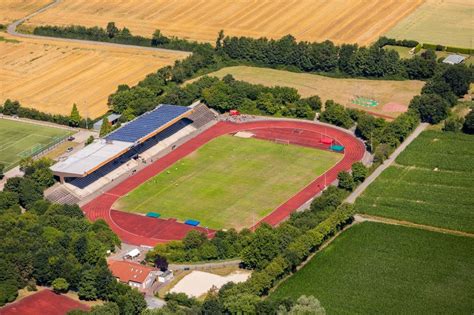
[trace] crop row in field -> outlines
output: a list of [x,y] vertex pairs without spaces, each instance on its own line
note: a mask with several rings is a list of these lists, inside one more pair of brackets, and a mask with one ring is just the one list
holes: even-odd
[[51,0],[20,0],[2,0],[0,3],[0,24],[6,24],[18,19],[26,16],[32,13],[51,2]]
[[472,21],[474,14],[474,8],[472,0],[428,0],[414,11],[414,12],[403,19],[387,33],[387,36],[399,39],[413,39],[421,42],[468,48],[474,48],[474,24]]
[[406,166],[413,166],[434,169],[467,172],[474,173],[474,163],[473,159],[474,155],[474,138],[470,135],[459,133],[444,133],[436,131],[426,131],[419,136],[397,159],[397,163]]
[[366,222],[354,226],[340,235],[337,239],[305,265],[302,269],[283,283],[278,288],[270,297],[271,299],[289,297],[297,298],[302,295],[312,295],[318,298],[329,314],[470,314],[474,308],[474,279],[473,266],[474,238],[456,236],[405,227]]
[[397,159],[397,165],[389,167],[366,190],[356,202],[357,212],[410,221],[417,223],[474,233],[474,213],[471,208],[474,203],[474,187],[472,178],[474,171],[474,137],[465,134],[445,133],[437,131],[428,131],[421,134]]
[[[108,110],[107,101],[108,96],[115,91],[119,84],[125,84],[134,85],[146,75],[187,55],[168,52],[146,51],[130,48],[103,47],[94,45],[78,44],[49,40],[25,39],[18,42],[12,42],[0,41],[0,98],[2,103],[8,98],[18,100],[26,107],[33,107],[42,111],[57,114],[70,114],[73,103],[77,103],[80,113],[84,116],[94,118],[103,114]],[[14,39],[15,37],[5,34],[5,39]]]
[[343,1],[305,0],[292,1],[274,0],[246,1],[220,0],[197,1],[193,0],[122,0],[118,1],[100,0],[70,0],[62,2],[57,6],[31,19],[28,23],[35,25],[48,24],[61,25],[76,24],[88,26],[104,26],[110,21],[115,21],[120,27],[127,26],[134,34],[149,36],[158,28],[165,34],[199,41],[214,42],[218,32],[223,29],[229,35],[276,38],[291,34],[300,40],[321,41],[329,39],[339,43],[352,42],[367,44],[375,40],[418,7],[424,0],[407,0],[389,1],[383,0]]

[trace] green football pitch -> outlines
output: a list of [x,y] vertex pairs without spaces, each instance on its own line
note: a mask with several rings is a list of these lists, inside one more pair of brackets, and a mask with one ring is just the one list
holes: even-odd
[[69,130],[22,122],[3,119],[0,119],[0,163],[4,165],[7,170],[17,165],[22,158],[38,152],[59,140],[60,139],[70,134]]
[[113,209],[139,213],[156,212],[165,218],[175,218],[179,220],[194,219],[200,221],[202,226],[214,229],[250,227],[338,162],[342,158],[341,154],[310,148],[292,145],[279,144],[269,141],[250,138],[246,139],[228,135],[216,138],[146,182],[132,192],[118,200]]

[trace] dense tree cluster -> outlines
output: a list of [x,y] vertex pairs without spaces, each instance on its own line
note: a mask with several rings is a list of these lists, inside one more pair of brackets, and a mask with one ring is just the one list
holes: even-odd
[[434,75],[426,84],[423,88],[421,95],[414,97],[410,103],[410,108],[419,114],[421,121],[436,124],[448,117],[449,112],[449,108],[453,106],[457,103],[457,99],[468,92],[470,83],[472,82],[474,73],[473,68],[468,68],[463,64],[451,66],[440,66]]
[[43,190],[55,183],[49,167],[52,161],[44,158],[39,160],[25,159],[21,161],[20,168],[24,173],[24,177],[15,177],[9,178],[0,194],[0,250],[0,267],[2,271],[0,278],[0,306],[17,298],[17,290],[26,286],[32,290],[36,289],[35,284],[52,287],[58,293],[64,292],[70,289],[76,291],[81,299],[90,300],[100,299],[115,302],[119,309],[120,314],[140,314],[146,305],[142,295],[137,291],[117,282],[108,269],[105,259],[107,251],[114,251],[116,246],[120,245],[120,241],[103,220],[98,220],[92,223],[85,219],[82,210],[76,205],[63,205],[53,204],[43,199]]
[[108,301],[114,301],[118,306],[121,314],[139,314],[145,307],[145,301],[139,292],[117,282],[110,272],[104,259],[108,250],[113,251],[121,242],[102,219],[91,223],[84,218],[82,211],[77,205],[62,205],[52,204],[44,200],[38,200],[29,206],[28,210],[22,213],[17,203],[11,199],[11,191],[0,192],[0,249],[1,254],[0,265],[3,271],[0,277],[0,305],[13,300],[16,296],[16,291],[32,282],[40,285],[51,286],[57,292],[64,292],[70,289],[78,292],[80,299],[91,300],[100,299]]
[[380,45],[374,45],[370,47],[360,47],[356,44],[352,45],[348,44],[338,46],[329,41],[320,43],[298,42],[291,34],[277,40],[264,38],[255,39],[247,37],[225,37],[222,42],[222,51],[232,59],[243,60],[272,67],[281,66],[289,66],[305,72],[319,72],[342,73],[349,76],[376,77],[404,77],[404,69],[397,52],[383,49]]

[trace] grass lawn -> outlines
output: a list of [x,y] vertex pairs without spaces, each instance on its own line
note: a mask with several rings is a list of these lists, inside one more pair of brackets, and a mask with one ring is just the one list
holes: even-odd
[[21,153],[27,153],[35,148],[47,147],[50,144],[57,138],[61,138],[69,135],[70,134],[69,130],[52,127],[37,125],[35,124],[9,120],[5,119],[0,119],[0,162],[8,169],[9,169],[17,165],[21,159]]
[[413,57],[413,56],[410,52],[412,48],[399,46],[389,45],[387,45],[383,47],[385,50],[394,50],[399,53],[401,59],[409,59]]
[[409,221],[422,224],[474,233],[474,187],[473,183],[474,169],[474,136],[436,131],[425,131],[397,158],[396,165],[390,167],[376,179],[356,202],[356,208],[357,212]]
[[218,137],[148,181],[121,199],[114,205],[114,209],[131,212],[146,213],[151,211],[160,213],[163,218],[192,219],[200,220],[202,226],[217,229],[250,227],[331,167],[343,157],[339,154],[316,149],[290,145],[277,144],[269,141],[254,139],[245,139],[227,135]]
[[393,27],[385,36],[400,39],[407,39],[416,40],[420,42],[445,45],[468,48],[473,48],[474,41],[474,23],[471,22],[474,15],[474,7],[471,0],[446,0],[442,1],[436,0],[427,0],[427,1]]
[[[221,69],[208,75],[221,78],[228,74],[233,75],[235,79],[244,81],[255,84],[261,84],[267,86],[285,86],[297,89],[302,97],[307,97],[315,95],[319,95],[324,103],[327,99],[331,99],[343,105],[363,110],[368,110],[393,117],[399,116],[400,112],[391,112],[384,110],[383,105],[392,102],[407,106],[412,98],[414,96],[419,94],[424,84],[422,81],[410,80],[401,81],[385,80],[374,80],[339,78],[334,78],[308,73],[298,73],[274,69],[243,66],[235,66]],[[352,104],[352,99],[357,96],[361,96],[373,99],[379,102],[379,106],[368,108],[361,106]]]
[[456,236],[411,228],[369,222],[365,222],[354,226],[340,235],[336,240],[310,260],[303,268],[280,285],[270,298],[298,297],[303,294],[316,296],[329,314],[473,314],[474,308],[474,238]]

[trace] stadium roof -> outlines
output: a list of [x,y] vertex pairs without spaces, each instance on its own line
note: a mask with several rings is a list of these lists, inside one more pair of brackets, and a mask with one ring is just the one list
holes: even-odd
[[71,155],[64,160],[57,163],[52,166],[51,169],[55,174],[59,173],[64,176],[84,176],[91,173],[98,168],[104,165],[108,162],[128,151],[133,145],[133,143],[118,141],[107,141],[103,139],[95,141],[87,146]]
[[105,138],[109,140],[131,142],[133,143],[138,142],[142,142],[148,138],[156,134],[163,129],[174,123],[186,115],[185,114],[192,110],[191,108],[183,106],[169,105],[160,105],[153,110],[142,115],[120,128],[116,130]]
[[466,58],[463,56],[455,54],[451,54],[443,60],[443,63],[454,65],[455,64],[459,64],[463,62]]
[[54,164],[50,169],[57,175],[67,177],[83,177],[93,172],[109,162],[125,153],[136,144],[147,140],[188,115],[193,109],[189,107],[163,104],[161,104],[153,110],[138,117],[121,127],[117,129],[103,139],[96,141],[77,152],[71,155],[65,160]]

